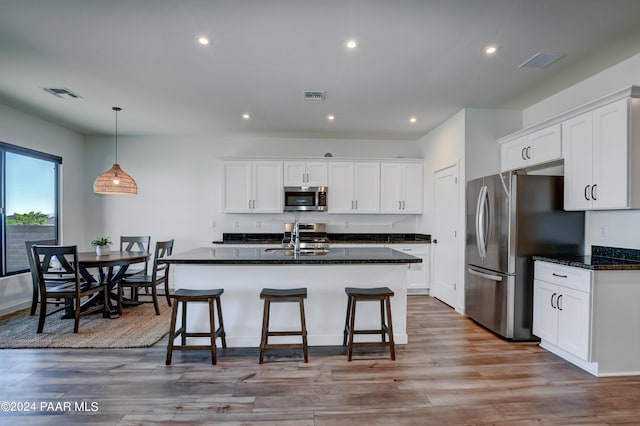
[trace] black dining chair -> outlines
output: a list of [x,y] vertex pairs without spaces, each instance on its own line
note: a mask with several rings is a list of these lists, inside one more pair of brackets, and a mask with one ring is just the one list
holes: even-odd
[[[31,307],[30,312],[30,316],[36,315],[35,314],[40,297],[39,284],[37,269],[33,255],[32,248],[33,245],[56,245],[57,241],[54,239],[49,239],[47,240],[41,240],[25,241],[26,252],[30,270],[31,274],[33,290]],[[58,305],[62,302],[59,300],[51,303]]]
[[[41,302],[37,333],[42,333],[46,317],[65,309],[72,309],[74,317],[74,333],[78,333],[80,317],[102,310],[104,318],[109,317],[108,304],[108,289],[106,283],[96,282],[88,282],[82,279],[79,272],[78,253],[77,246],[32,245],[32,252],[34,261],[37,271]],[[65,299],[68,303],[64,306],[47,313],[47,306],[50,299]],[[96,303],[90,306],[81,307],[82,298],[94,296],[102,291],[101,299],[97,298]]]
[[[149,252],[150,248],[150,236],[120,236],[120,251]],[[128,268],[125,274],[126,277],[138,274],[144,275],[148,274],[148,266],[149,262],[147,257],[144,263],[144,267],[142,268],[138,267]]]
[[[163,263],[161,258],[171,255],[173,247],[174,239],[166,241],[157,241],[155,248],[152,271],[152,275],[146,275],[138,274],[126,277],[118,282],[118,310],[121,315],[123,305],[137,305],[141,303],[153,303],[157,315],[160,315],[158,300],[157,286],[164,285],[164,294],[167,300],[168,305],[171,306],[171,302],[169,292],[169,264]],[[128,300],[124,298],[124,288],[130,288],[131,294]],[[141,295],[139,291],[142,288],[146,289],[146,293]],[[149,295],[151,299],[146,299]]]

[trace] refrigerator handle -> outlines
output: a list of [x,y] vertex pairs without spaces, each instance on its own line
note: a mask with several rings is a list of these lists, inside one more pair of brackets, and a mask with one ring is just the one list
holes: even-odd
[[488,199],[488,186],[483,186],[481,193],[481,201],[480,218],[481,233],[482,237],[481,240],[482,256],[484,259],[487,255],[487,242],[489,233],[490,225],[490,220],[491,220],[488,209],[489,208]]
[[468,268],[468,272],[473,275],[474,275],[488,279],[495,281],[502,281],[503,278],[501,276],[484,273]]
[[486,187],[483,185],[480,190],[478,196],[476,208],[475,220],[476,240],[477,247],[479,256],[484,259],[485,256],[482,243],[484,241],[484,237],[483,233],[484,229],[482,226],[483,220],[483,216],[482,208],[483,204],[482,202],[483,198],[483,194]]

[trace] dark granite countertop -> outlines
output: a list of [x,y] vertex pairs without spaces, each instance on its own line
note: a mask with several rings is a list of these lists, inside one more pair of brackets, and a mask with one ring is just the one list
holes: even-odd
[[[431,236],[426,234],[388,233],[327,233],[330,243],[341,244],[427,244],[431,243]],[[283,233],[223,233],[223,241],[213,241],[214,244],[280,244],[283,238]]]
[[593,246],[591,255],[584,255],[533,256],[533,260],[539,260],[559,264],[593,270],[640,270],[640,250],[618,248],[599,246]]
[[251,248],[213,247],[209,248],[200,248],[181,253],[174,254],[162,259],[163,262],[171,264],[215,264],[276,265],[325,264],[396,264],[419,263],[423,262],[420,258],[388,248],[381,247],[377,248],[335,248],[326,253],[309,255],[310,254],[301,254],[295,257],[291,251],[277,250],[273,252],[261,247]]

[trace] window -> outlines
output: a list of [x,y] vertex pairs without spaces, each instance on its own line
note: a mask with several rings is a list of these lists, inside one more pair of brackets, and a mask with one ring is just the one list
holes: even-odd
[[1,265],[0,275],[4,276],[24,272],[29,268],[24,241],[51,239],[58,239],[59,218],[58,211],[58,173],[61,158],[0,142],[0,197],[2,224],[0,237]]

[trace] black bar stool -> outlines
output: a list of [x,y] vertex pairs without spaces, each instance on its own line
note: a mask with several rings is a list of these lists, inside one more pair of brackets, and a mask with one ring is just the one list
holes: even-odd
[[[343,342],[343,346],[348,346],[348,361],[352,360],[353,346],[388,346],[390,349],[391,360],[395,360],[395,349],[392,325],[392,320],[390,298],[395,295],[388,287],[368,288],[358,288],[346,287],[345,291],[348,297],[346,317]],[[356,310],[356,303],[359,301],[380,301],[380,311],[381,329],[354,329]],[[381,335],[381,342],[354,342],[354,334],[377,334]],[[385,306],[386,308],[386,324],[385,321]],[[387,342],[385,335],[389,337]]]
[[[281,289],[263,288],[260,294],[260,298],[264,300],[264,305],[259,363],[263,364],[265,350],[276,348],[303,348],[304,362],[308,363],[308,356],[307,333],[304,309],[304,300],[307,296],[307,288]],[[269,331],[270,306],[272,302],[295,302],[299,303],[301,326],[301,330],[291,331]],[[267,339],[271,336],[302,336],[302,343],[292,344],[287,344],[283,343],[277,344],[269,344]]]
[[[178,289],[168,297],[175,299],[172,308],[172,313],[167,352],[166,365],[171,365],[172,354],[173,350],[211,350],[213,366],[217,363],[216,350],[216,339],[220,336],[222,343],[222,347],[226,349],[226,335],[224,329],[220,297],[224,290],[222,289],[201,290],[183,289]],[[187,332],[187,306],[188,302],[207,302],[209,310],[209,332]],[[189,337],[210,337],[210,345],[187,345],[185,339]],[[178,305],[182,305],[182,321],[180,329],[176,330],[176,324]],[[215,329],[214,308],[214,300],[216,305],[219,327]],[[174,341],[177,337],[181,337],[181,345],[175,345]]]

